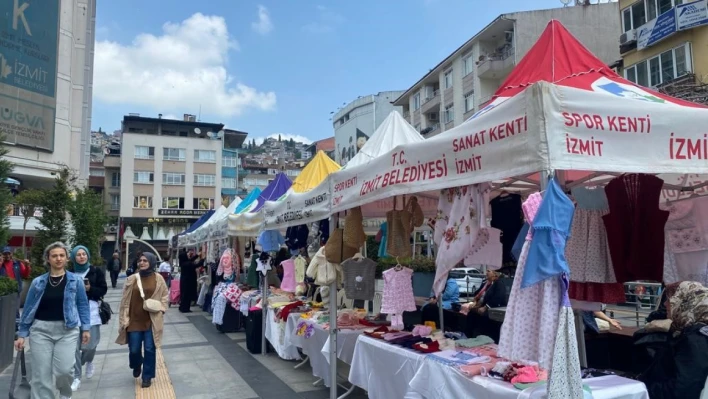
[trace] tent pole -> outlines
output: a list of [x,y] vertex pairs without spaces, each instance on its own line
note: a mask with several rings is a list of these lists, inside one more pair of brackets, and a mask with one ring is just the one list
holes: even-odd
[[261,273],[257,273],[262,277],[263,281],[262,302],[262,350],[261,354],[266,357],[267,353],[267,345],[266,334],[268,311],[268,287],[267,270],[265,276]]
[[[330,399],[337,399],[338,395],[337,390],[338,385],[337,370],[337,296],[337,289],[338,277],[330,284],[329,305],[330,316],[329,314],[330,327],[329,331],[330,349],[329,357],[330,371],[330,386],[329,395]],[[334,230],[334,226],[339,224],[339,215],[337,215],[332,217],[332,223],[330,223],[330,238]]]

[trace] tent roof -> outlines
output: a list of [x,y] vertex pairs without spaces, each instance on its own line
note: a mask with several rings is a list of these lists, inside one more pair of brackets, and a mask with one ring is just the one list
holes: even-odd
[[209,210],[203,215],[186,230],[183,233],[183,234],[192,232],[198,228],[211,218],[215,211],[213,210]]
[[256,187],[236,206],[232,213],[237,214],[242,212],[248,208],[253,202],[257,200],[260,195],[262,191],[261,189]]
[[372,159],[387,153],[398,145],[406,144],[425,140],[420,133],[403,118],[401,114],[396,111],[392,111],[381,124],[366,143],[353,158],[349,161],[345,167],[352,167],[368,163]]
[[236,196],[232,202],[227,206],[226,207],[226,214],[234,213],[235,209],[239,206],[241,202],[243,202],[241,198],[237,196]]
[[305,167],[297,178],[292,183],[292,190],[297,193],[307,192],[311,190],[321,183],[329,174],[341,169],[341,167],[321,150],[316,153],[316,154]]
[[249,212],[257,212],[263,205],[267,201],[274,201],[285,195],[292,185],[292,181],[283,173],[278,173],[275,178],[262,192],[254,204],[256,205]]
[[637,85],[623,78],[591,52],[577,39],[557,20],[551,20],[542,34],[534,45],[518,64],[496,92],[488,105],[497,103],[496,99],[512,97],[534,83],[541,81],[597,92],[604,92],[624,97],[637,98],[655,102],[667,102],[685,106],[698,107],[704,107],[702,105],[674,98]]

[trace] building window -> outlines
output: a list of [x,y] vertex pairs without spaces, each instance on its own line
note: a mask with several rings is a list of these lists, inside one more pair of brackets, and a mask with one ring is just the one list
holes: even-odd
[[142,146],[135,146],[135,154],[134,158],[137,159],[154,159],[154,147]]
[[656,18],[660,15],[667,11],[668,11],[676,5],[681,4],[681,0],[645,0],[646,18],[647,21],[650,21]]
[[143,209],[152,209],[153,206],[152,201],[152,197],[150,196],[134,196],[134,202],[133,206],[134,208]]
[[120,186],[121,176],[120,172],[113,172],[111,176],[111,187],[118,187]]
[[[226,157],[222,158],[222,166],[225,167],[237,167],[238,165],[238,158],[234,157]],[[303,157],[305,153],[303,151]]]
[[447,71],[446,71],[444,75],[444,88],[447,89],[452,87],[453,83],[453,74],[452,76],[453,70],[451,69]]
[[134,183],[145,184],[152,184],[154,181],[154,174],[153,172],[145,171],[137,171],[135,172],[134,173]]
[[194,185],[197,186],[215,186],[216,176],[213,174],[195,174],[194,177]]
[[419,109],[421,104],[420,101],[420,93],[416,93],[413,98],[413,106],[414,110],[418,110]]
[[186,161],[186,150],[179,148],[163,148],[163,160],[172,161]]
[[91,176],[104,177],[105,175],[105,170],[103,169],[90,169],[89,175]]
[[622,11],[623,33],[633,29],[636,29],[643,25],[647,22],[646,15],[646,11],[644,1],[639,1],[631,6],[626,8]]
[[236,179],[232,178],[222,178],[222,188],[229,189],[233,189],[237,188],[236,185]]
[[444,121],[445,123],[449,123],[454,121],[454,105],[450,105],[446,106],[444,112]]
[[212,150],[194,150],[194,161],[196,162],[211,163],[215,163],[216,161],[216,152]]
[[162,180],[163,180],[162,184],[165,185],[185,185],[186,180],[185,175],[184,173],[163,173]]
[[463,58],[464,76],[466,76],[473,72],[474,64],[474,62],[472,54],[469,55]]
[[162,202],[162,208],[167,209],[184,209],[184,197],[163,197]]
[[464,101],[465,113],[472,111],[474,108],[474,92],[470,92],[464,95]]
[[111,206],[111,210],[119,210],[120,208],[120,195],[115,194],[111,194],[110,196]]
[[214,209],[214,198],[194,198],[193,201],[193,209],[203,210],[207,210]]
[[691,52],[690,43],[685,44],[638,63],[627,68],[624,71],[625,78],[639,85],[647,87],[655,87],[685,75],[691,72]]

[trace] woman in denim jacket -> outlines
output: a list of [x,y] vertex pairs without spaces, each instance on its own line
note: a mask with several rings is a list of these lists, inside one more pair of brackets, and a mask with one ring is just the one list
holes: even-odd
[[56,379],[56,387],[62,399],[71,398],[75,353],[80,330],[82,342],[87,345],[90,340],[90,319],[89,306],[85,288],[81,277],[65,270],[69,253],[67,248],[62,242],[55,242],[45,248],[44,257],[49,272],[34,279],[29,289],[19,326],[18,338],[15,342],[15,346],[18,351],[24,349],[25,339],[30,336],[30,355],[32,367],[31,392],[33,399],[54,398],[53,380]]

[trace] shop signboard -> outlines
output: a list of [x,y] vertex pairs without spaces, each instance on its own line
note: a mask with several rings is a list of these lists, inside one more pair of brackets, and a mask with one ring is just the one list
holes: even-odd
[[637,37],[637,49],[640,50],[654,45],[670,36],[676,32],[676,8],[672,8],[651,21],[650,21],[638,28]]
[[708,24],[708,0],[700,0],[684,4],[676,5],[676,14],[677,30],[685,30]]
[[2,0],[0,4],[0,131],[5,137],[5,141],[17,145],[50,151],[54,150],[58,40],[59,34],[59,0],[48,0],[40,2],[34,2],[27,0]]
[[158,215],[163,216],[201,216],[208,212],[207,210],[173,209],[158,209]]

